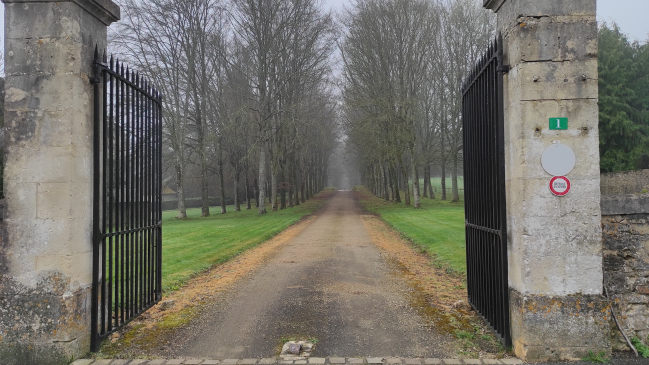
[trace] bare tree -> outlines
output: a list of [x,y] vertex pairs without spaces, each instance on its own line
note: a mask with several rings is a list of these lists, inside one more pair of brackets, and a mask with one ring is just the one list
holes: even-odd
[[116,49],[153,81],[165,97],[164,101],[163,128],[165,160],[172,164],[175,172],[178,200],[178,218],[186,218],[184,186],[186,165],[188,160],[187,141],[187,129],[190,105],[189,95],[187,91],[188,81],[186,72],[187,58],[183,48],[183,40],[178,35],[182,33],[184,11],[176,2],[167,0],[153,0],[145,4],[134,0],[125,0],[121,3],[123,20],[114,27],[111,36]]
[[442,18],[441,25],[440,50],[437,54],[436,60],[439,64],[438,68],[445,70],[445,76],[441,79],[444,92],[443,97],[441,123],[442,146],[441,150],[442,180],[442,197],[446,197],[446,187],[445,180],[447,162],[451,164],[452,201],[459,201],[458,183],[457,179],[458,175],[459,165],[462,159],[462,131],[461,108],[462,99],[461,88],[463,81],[495,35],[495,17],[474,0],[449,0],[441,2],[444,11],[439,12]]

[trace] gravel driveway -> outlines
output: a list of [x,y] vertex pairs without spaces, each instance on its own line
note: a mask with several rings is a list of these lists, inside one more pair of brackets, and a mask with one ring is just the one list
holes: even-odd
[[207,358],[252,358],[277,356],[282,338],[317,339],[317,344],[312,356],[384,356],[445,358],[454,356],[454,338],[447,334],[439,334],[409,304],[407,296],[408,284],[396,274],[372,242],[360,218],[361,211],[351,192],[338,192],[326,205],[315,220],[251,277],[222,295],[187,327],[178,331],[165,351],[165,356]]

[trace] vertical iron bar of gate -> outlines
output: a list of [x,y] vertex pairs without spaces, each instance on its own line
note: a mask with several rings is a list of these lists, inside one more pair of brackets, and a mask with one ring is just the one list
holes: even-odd
[[[123,320],[130,316],[130,264],[132,255],[131,248],[134,238],[133,228],[135,228],[134,221],[134,196],[133,183],[134,175],[133,170],[135,153],[133,137],[133,128],[135,117],[134,107],[136,91],[131,91],[128,99],[130,104],[127,109],[127,115],[130,115],[130,120],[125,132],[126,150],[127,156],[125,160],[126,164],[126,179],[125,193],[127,197],[126,212],[124,216],[127,222],[126,229],[128,233],[125,236],[125,243],[123,248],[125,253],[123,263],[125,279],[123,284],[124,288],[124,295]],[[127,67],[126,72],[126,78],[127,82],[132,82],[133,75],[133,71]]]
[[94,74],[92,79],[94,96],[93,105],[93,225],[92,229],[93,261],[93,268],[92,275],[93,285],[91,289],[92,304],[91,313],[91,344],[98,343],[98,333],[100,330],[98,327],[99,295],[99,289],[97,283],[99,280],[99,274],[96,268],[99,263],[99,247],[100,243],[99,220],[99,196],[100,164],[99,160],[100,146],[100,125],[100,103],[99,96],[100,90],[98,66],[99,58],[99,51],[95,47],[93,70]]
[[[120,167],[123,179],[120,185],[120,194],[124,200],[120,207],[121,224],[120,231],[130,230],[130,218],[129,214],[131,198],[129,194],[130,174],[129,170],[130,166],[130,123],[131,119],[130,102],[132,95],[131,88],[126,86],[130,75],[128,67],[124,70],[123,64],[120,71],[121,78],[120,84],[124,89],[122,106],[122,115],[124,119],[120,124],[120,139],[122,143],[122,149],[119,151],[122,163]],[[125,253],[128,247],[130,233],[120,235],[120,266],[119,270],[122,276],[120,288],[121,298],[119,303],[120,311],[119,323],[123,323],[125,318],[125,287],[127,282],[125,276]]]
[[[142,144],[143,148],[142,179],[142,184],[143,188],[142,193],[141,213],[142,225],[147,228],[143,230],[139,248],[140,249],[139,260],[139,269],[140,275],[138,276],[139,280],[138,284],[139,288],[138,297],[138,313],[142,307],[143,308],[145,288],[144,285],[144,278],[146,274],[144,263],[146,259],[146,240],[148,236],[148,224],[146,220],[147,204],[148,199],[147,195],[148,189],[149,176],[147,168],[149,154],[148,153],[149,146],[143,142]],[[145,97],[144,100],[144,121],[141,133],[143,141],[147,141],[147,133],[149,117],[149,98]],[[148,95],[148,84],[145,80],[144,85],[144,89]]]
[[[102,295],[107,297],[101,301],[102,321],[102,325],[100,333],[104,333],[111,330],[112,326],[112,316],[107,312],[111,302],[112,294],[112,249],[112,241],[109,237],[108,256],[108,273],[104,280],[102,280],[102,284],[108,283],[104,291],[102,291]],[[102,139],[103,143],[101,148],[102,152],[102,174],[104,180],[107,175],[107,147],[108,140],[107,127],[106,123],[101,123]],[[107,82],[107,75],[96,69],[97,76],[97,80],[103,83],[103,94],[102,96],[103,106],[102,120],[107,120],[108,111],[105,106],[108,95]],[[101,191],[102,217],[105,217],[107,213],[107,198],[105,191]],[[106,232],[106,219],[102,219],[101,226],[101,232]],[[101,244],[106,247],[107,238],[103,236]],[[102,60],[105,65],[107,60],[105,51]],[[98,119],[95,123],[99,123]],[[94,97],[98,100],[100,98]],[[98,187],[97,183],[94,185]]]
[[[143,274],[140,278],[141,293],[140,298],[141,303],[144,304],[148,295],[147,280],[150,270],[150,265],[146,264],[149,262],[149,252],[148,248],[150,244],[150,226],[148,217],[149,211],[149,203],[151,191],[151,171],[149,170],[150,160],[152,156],[150,152],[151,148],[151,140],[149,134],[151,115],[151,101],[148,96],[146,99],[146,115],[144,124],[145,128],[143,133],[144,139],[147,143],[145,145],[145,167],[144,171],[145,177],[144,192],[143,219],[143,223],[146,228],[144,232],[144,237],[142,248],[142,252],[141,265],[143,269]],[[147,86],[145,89],[147,94],[151,96],[151,91],[147,82]]]
[[500,193],[500,203],[501,207],[500,212],[501,242],[502,247],[500,260],[501,278],[500,286],[507,289],[501,293],[500,300],[507,309],[505,313],[508,315],[502,319],[503,323],[503,330],[506,335],[505,340],[507,346],[511,346],[511,334],[509,312],[508,262],[508,240],[506,202],[506,183],[505,154],[504,101],[504,75],[510,68],[503,63],[504,50],[502,35],[499,35],[497,42],[498,44],[498,56],[497,54],[498,66],[498,96],[498,120],[497,132],[500,145],[498,152],[498,161],[500,161],[498,172],[500,183],[499,189]]
[[[135,100],[133,107],[133,112],[134,118],[132,128],[132,169],[133,173],[131,181],[133,194],[131,203],[133,207],[132,225],[133,229],[133,237],[129,249],[130,256],[129,265],[129,305],[128,315],[133,316],[135,311],[136,285],[135,280],[137,260],[137,246],[139,242],[140,230],[136,228],[140,227],[139,216],[139,185],[141,177],[139,173],[140,155],[138,131],[140,127],[140,91],[134,92]],[[136,89],[139,89],[138,78],[139,80],[139,73],[133,70],[132,75]]]
[[156,221],[157,225],[157,264],[156,268],[157,272],[157,291],[156,289],[157,296],[156,300],[161,300],[162,286],[162,272],[161,268],[162,262],[162,197],[161,193],[162,189],[162,122],[163,114],[162,105],[163,99],[161,94],[157,94],[158,102],[157,107],[159,116],[158,116],[157,131],[158,136],[156,145],[157,149],[158,169],[156,175],[158,183],[156,192],[157,198],[157,209],[156,207],[157,217]]
[[[107,331],[108,331],[119,324],[113,322],[115,317],[114,312],[113,300],[118,300],[119,296],[113,290],[119,287],[119,273],[115,271],[115,264],[118,263],[115,252],[119,250],[117,238],[109,234],[113,231],[114,227],[111,223],[115,216],[115,201],[114,199],[117,187],[112,185],[113,176],[116,172],[113,165],[115,161],[114,150],[114,133],[113,126],[111,122],[115,116],[115,112],[113,104],[113,91],[115,80],[111,74],[102,72],[104,85],[103,86],[104,93],[103,104],[104,111],[102,121],[104,134],[103,156],[102,160],[104,165],[103,169],[105,173],[100,182],[103,200],[105,204],[102,217],[102,228],[101,232],[104,237],[104,244],[108,243],[109,260],[108,267],[108,272],[113,275],[108,278],[108,290],[110,290],[110,295],[111,301],[104,301],[106,306],[107,324]],[[113,68],[115,59],[111,56],[110,60],[105,63],[104,67]]]

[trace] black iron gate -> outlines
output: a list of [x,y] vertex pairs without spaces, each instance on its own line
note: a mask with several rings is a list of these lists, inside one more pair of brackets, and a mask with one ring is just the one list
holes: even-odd
[[463,95],[462,113],[463,119],[464,172],[465,192],[465,221],[468,295],[470,303],[487,321],[506,346],[511,346],[509,307],[507,245],[504,152],[503,75],[509,68],[503,65],[502,37],[498,37],[482,57],[471,74],[465,81],[462,91]]
[[93,275],[91,324],[91,349],[96,352],[102,339],[159,301],[161,297],[161,150],[162,135],[161,126],[162,114],[161,95],[146,80],[112,57],[109,61],[95,50],[94,99],[94,118]]

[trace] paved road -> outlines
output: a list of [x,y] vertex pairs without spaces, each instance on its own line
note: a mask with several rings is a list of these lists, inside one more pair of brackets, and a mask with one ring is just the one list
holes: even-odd
[[455,356],[451,335],[437,333],[409,306],[406,294],[407,283],[395,275],[372,242],[360,219],[360,210],[351,192],[339,192],[331,199],[316,219],[251,278],[228,294],[227,304],[220,303],[207,310],[188,327],[178,333],[164,352],[166,356],[206,358],[252,358],[277,356],[281,337],[316,338],[318,342],[313,356],[382,356],[447,358]]

